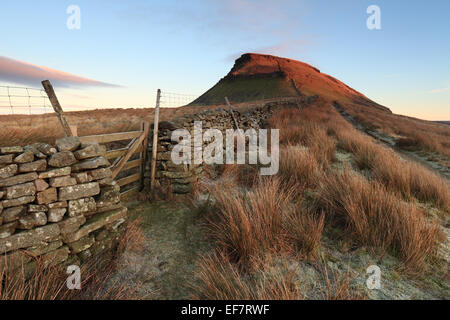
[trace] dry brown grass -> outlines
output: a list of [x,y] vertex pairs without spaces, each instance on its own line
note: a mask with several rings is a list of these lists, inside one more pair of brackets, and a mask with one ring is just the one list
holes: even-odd
[[290,244],[307,259],[316,258],[321,245],[321,239],[324,226],[324,221],[325,215],[322,213],[318,215],[309,210],[299,206],[295,213],[287,216],[284,221],[286,232],[287,230],[287,237]]
[[[3,262],[0,272],[0,300],[52,300],[67,296],[73,292],[67,290],[65,281],[67,277],[62,269],[45,265],[47,264],[40,260],[35,260],[35,271],[29,270],[20,262],[19,268],[10,269],[10,265],[14,263],[8,259],[3,257]],[[15,258],[24,261],[25,256]],[[31,278],[31,280],[26,279]]]
[[371,246],[377,249],[388,250],[401,259],[408,268],[418,270],[423,268],[427,259],[433,256],[436,252],[438,243],[441,238],[441,233],[438,225],[427,220],[423,213],[411,204],[401,201],[384,186],[376,181],[368,181],[363,177],[347,168],[343,172],[325,177],[321,183],[317,200],[317,207],[325,211],[329,219],[349,232],[351,238],[359,244]]
[[245,191],[237,186],[223,189],[222,185],[215,184],[206,186],[215,202],[215,213],[208,218],[212,237],[220,248],[224,250],[233,262],[238,264],[242,269],[254,269],[261,257],[270,252],[274,253],[299,254],[305,257],[314,257],[319,247],[323,228],[323,217],[306,209],[297,194],[299,186],[283,184],[276,176],[269,178],[261,178],[256,182],[251,191]]
[[273,263],[268,262],[262,263],[258,263],[258,268],[250,273],[242,273],[240,269],[235,264],[231,263],[228,255],[221,250],[201,259],[196,275],[196,278],[192,285],[194,299],[221,300],[295,300],[302,299],[303,297],[296,279],[295,271],[289,270],[285,267],[273,272]]
[[347,104],[342,107],[357,120],[369,129],[376,130],[389,134],[399,136],[398,146],[406,148],[423,149],[432,152],[436,152],[450,157],[450,126],[446,125],[399,115],[391,114],[378,110],[370,108],[365,108],[358,105],[351,104]]
[[344,276],[335,271],[331,272],[331,276],[326,266],[322,266],[322,274],[324,278],[325,286],[321,291],[321,295],[324,300],[364,300],[366,297],[358,293],[351,289],[350,284],[350,275],[348,271]]
[[228,164],[223,166],[223,170],[220,176],[224,179],[228,179],[232,180],[236,184],[250,188],[254,186],[258,179],[259,175],[259,168],[257,165],[237,164]]
[[125,230],[121,236],[118,243],[117,254],[119,255],[126,250],[138,251],[142,250],[145,244],[146,238],[143,232],[142,227],[142,218],[137,218],[128,222]]
[[286,249],[285,239],[286,235],[283,229],[283,217],[289,210],[293,210],[291,204],[294,189],[286,190],[280,189],[280,183],[277,178],[262,179],[251,192],[244,192],[236,188],[224,190],[219,186],[215,186],[210,192],[217,203],[220,213],[214,217],[216,219],[209,221],[213,236],[219,246],[225,250],[233,261],[246,268],[252,268],[256,257],[265,252],[276,252]]
[[136,299],[136,288],[129,288],[117,282],[111,283],[115,272],[114,264],[105,264],[104,261],[92,261],[86,264],[81,267],[81,290],[68,290],[66,283],[68,275],[64,267],[60,266],[52,266],[37,258],[35,261],[35,267],[32,271],[23,265],[11,272],[5,265],[0,272],[0,300],[117,300]]
[[346,150],[353,153],[357,164],[360,169],[369,169],[371,173],[372,178],[378,180],[394,192],[399,192],[407,201],[414,197],[421,201],[434,203],[442,209],[450,212],[450,190],[447,183],[438,175],[418,163],[402,160],[395,152],[377,144],[353,129],[345,129],[336,132],[341,147]]
[[280,111],[270,120],[271,126],[281,126],[286,132],[293,128],[293,133],[281,133],[285,143],[295,143],[308,144],[308,136],[315,137],[314,128],[325,129],[328,135],[336,136],[338,147],[354,154],[358,168],[369,170],[372,181],[353,173],[348,169],[337,175],[321,166],[317,158],[324,155],[315,151],[291,145],[281,149],[280,166],[280,174],[283,178],[295,181],[297,184],[315,188],[319,187],[319,201],[333,221],[351,232],[353,239],[360,244],[369,245],[382,250],[389,250],[398,256],[411,269],[418,270],[424,268],[426,258],[433,256],[440,235],[437,225],[429,222],[413,203],[406,203],[400,200],[399,195],[410,202],[413,197],[423,202],[431,202],[445,210],[450,209],[450,191],[446,182],[436,174],[417,163],[402,160],[393,151],[379,145],[355,129],[330,106],[320,105],[301,110],[294,108]]
[[276,129],[280,129],[280,145],[302,145],[308,147],[310,151],[315,157],[317,162],[322,165],[327,166],[335,160],[336,142],[334,138],[329,135],[325,124],[330,119],[328,115],[321,116],[321,112],[311,112],[312,108],[306,108],[301,110],[297,108],[286,108],[276,113],[270,118],[269,123],[270,127]]
[[[429,171],[413,163],[405,168],[404,162],[392,152],[378,145],[357,131],[330,106],[321,104],[304,109],[290,108],[278,111],[269,121],[270,128],[280,128],[280,165],[279,178],[256,179],[255,172],[244,174],[241,166],[227,166],[218,181],[225,182],[210,185],[205,188],[212,196],[215,214],[207,213],[211,233],[218,246],[218,252],[201,260],[194,286],[194,298],[207,299],[299,299],[305,297],[298,292],[294,273],[277,273],[275,277],[267,277],[267,271],[274,266],[264,258],[277,255],[285,260],[290,257],[317,260],[325,224],[336,227],[347,235],[348,240],[359,246],[368,246],[378,253],[390,252],[403,262],[405,272],[412,274],[424,272],[427,268],[429,260],[435,255],[441,236],[439,226],[430,220],[412,203],[404,202],[399,195],[409,200],[413,196],[422,201],[432,201],[441,205],[446,203],[442,181]],[[359,299],[363,298],[350,287],[349,273],[344,276],[334,273],[330,276],[326,268],[323,272],[325,285],[321,290],[322,299]],[[371,181],[348,168],[339,173],[330,165],[335,159],[336,146],[354,154],[359,169],[369,169]],[[311,210],[302,199],[302,192],[306,187],[314,190],[310,194],[315,200]]]
[[280,159],[279,174],[286,182],[297,184],[302,187],[313,188],[317,185],[318,180],[322,174],[321,168],[315,156],[308,149],[297,146],[288,146],[280,148]]
[[[124,250],[139,250],[143,245],[144,238],[141,227],[141,220],[134,220],[128,224],[119,241],[118,250],[111,261],[111,256],[100,256],[85,263],[81,267],[81,290],[69,290],[66,284],[67,276],[65,266],[59,265],[55,266],[42,258],[36,257],[25,251],[22,252],[12,260],[7,256],[0,257],[0,300],[118,300],[141,299],[137,294],[140,285],[130,287],[116,279],[116,260]],[[32,266],[26,263],[32,256]]]

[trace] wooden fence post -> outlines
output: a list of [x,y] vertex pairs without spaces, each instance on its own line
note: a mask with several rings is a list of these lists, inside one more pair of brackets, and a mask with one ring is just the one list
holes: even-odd
[[146,122],[142,122],[142,129],[144,136],[143,144],[142,149],[140,156],[141,162],[142,160],[140,171],[141,171],[140,190],[141,191],[144,189],[145,185],[145,171],[147,159],[148,140],[149,128],[150,127],[149,122],[144,121]]
[[52,85],[49,80],[43,80],[42,84],[56,114],[63,129],[65,136],[73,136],[71,129],[68,124],[66,118],[65,118],[63,110],[60,105],[55,93]]
[[73,136],[76,136],[74,137],[78,136],[78,130],[77,125],[71,125],[69,126]]
[[225,100],[228,106],[229,110],[230,113],[234,121],[236,128],[236,129],[240,130],[239,129],[238,123],[234,115],[233,111],[231,107],[231,105],[227,97],[225,97]]
[[156,175],[156,168],[157,150],[158,136],[159,114],[161,91],[162,90],[158,89],[157,94],[155,110],[154,119],[153,137],[152,152],[151,171],[150,192],[152,194],[153,194]]

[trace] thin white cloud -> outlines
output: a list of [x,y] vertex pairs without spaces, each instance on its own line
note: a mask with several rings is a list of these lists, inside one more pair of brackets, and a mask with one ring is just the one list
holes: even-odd
[[103,82],[76,75],[44,66],[40,66],[25,62],[2,56],[0,56],[0,80],[24,85],[39,86],[42,80],[50,80],[54,85],[62,87],[120,87],[117,85]]
[[436,93],[441,93],[445,92],[450,91],[450,84],[449,86],[442,88],[434,89],[429,91],[429,93],[435,94]]

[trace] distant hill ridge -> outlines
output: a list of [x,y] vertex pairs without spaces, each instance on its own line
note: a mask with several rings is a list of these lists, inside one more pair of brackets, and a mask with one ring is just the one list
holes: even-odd
[[223,103],[225,95],[234,103],[271,98],[305,95],[317,95],[330,101],[338,101],[342,103],[352,102],[385,110],[390,112],[390,110],[372,101],[362,94],[331,76],[320,72],[317,68],[296,60],[268,55],[252,53],[246,53],[236,60],[234,65],[230,72],[215,85],[192,103],[190,105],[205,105]]

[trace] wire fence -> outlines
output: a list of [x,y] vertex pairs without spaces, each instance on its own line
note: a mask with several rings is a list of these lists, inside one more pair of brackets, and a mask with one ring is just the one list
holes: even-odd
[[162,108],[171,108],[183,106],[187,105],[192,102],[199,97],[199,95],[185,94],[174,93],[172,92],[161,91],[160,106]]
[[0,86],[0,114],[39,114],[53,112],[50,102],[47,95],[43,89],[25,87],[5,86]]
[[[53,113],[54,111],[45,90],[37,88],[0,85],[0,115],[27,115]],[[187,105],[195,100],[200,95],[184,94],[171,92],[161,91],[160,106],[162,108],[173,108]],[[114,108],[91,106],[85,106],[63,105],[62,107],[64,111],[68,112],[73,111],[83,111],[101,109],[112,109]],[[155,105],[143,105],[139,108],[153,108]],[[125,105],[119,108],[127,108]],[[149,101],[154,101],[153,99],[149,99]]]

